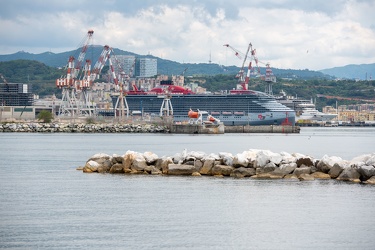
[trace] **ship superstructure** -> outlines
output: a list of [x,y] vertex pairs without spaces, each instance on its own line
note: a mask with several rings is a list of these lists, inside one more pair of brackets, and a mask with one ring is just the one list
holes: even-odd
[[[235,125],[280,125],[286,123],[291,125],[295,123],[295,112],[291,109],[277,102],[273,97],[261,92],[254,91],[250,91],[246,94],[232,94],[208,95],[200,94],[182,95],[184,94],[171,95],[170,100],[173,110],[173,118],[174,122],[180,122],[189,121],[188,113],[189,109],[198,109],[204,111],[218,119],[228,126]],[[160,95],[146,95],[128,95],[126,97],[130,112],[139,112],[143,114],[148,114],[152,116],[158,116],[165,96]]]

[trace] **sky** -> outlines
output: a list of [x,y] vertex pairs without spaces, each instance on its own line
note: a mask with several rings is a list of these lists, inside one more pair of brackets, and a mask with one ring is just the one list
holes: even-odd
[[[78,49],[84,43],[88,30],[94,30],[91,44],[104,45],[143,55],[147,54],[182,63],[208,63],[209,61],[226,66],[235,65],[241,67],[243,60],[235,56],[235,50],[245,53],[250,43],[255,50],[261,67],[268,63],[273,67],[285,69],[302,69],[317,70],[354,64],[364,64],[375,63],[375,0],[198,0],[59,0],[0,0],[0,54],[10,54],[22,51],[36,54],[46,52],[58,53]],[[228,43],[231,47],[222,46]]]

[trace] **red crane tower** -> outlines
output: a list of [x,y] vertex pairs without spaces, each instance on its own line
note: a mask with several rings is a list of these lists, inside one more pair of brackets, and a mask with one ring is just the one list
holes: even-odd
[[[250,78],[251,71],[253,71],[252,62],[253,61],[255,61],[256,66],[257,70],[257,74],[260,74],[260,70],[258,64],[258,59],[256,56],[256,49],[252,49],[252,45],[253,44],[249,43],[247,50],[245,54],[234,48],[228,44],[223,45],[225,46],[232,49],[235,53],[235,54],[239,59],[243,58],[243,62],[240,70],[236,76],[239,80],[239,86],[237,86],[238,91],[239,90],[248,90],[248,85]],[[246,77],[244,77],[244,67],[247,60],[249,58],[249,62]],[[249,57],[249,53],[250,51],[250,55]]]

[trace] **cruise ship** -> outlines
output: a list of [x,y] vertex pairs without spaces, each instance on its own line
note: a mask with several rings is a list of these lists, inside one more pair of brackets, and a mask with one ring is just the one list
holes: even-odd
[[336,115],[338,114],[325,113],[318,111],[313,103],[306,103],[302,104],[298,104],[301,109],[302,110],[300,115],[298,116],[297,117],[296,122],[301,121],[307,120],[312,121],[325,122],[330,121],[338,116]]
[[[173,111],[173,121],[177,123],[182,123],[189,120],[188,114],[189,110],[196,110],[205,111],[210,115],[218,119],[227,126],[242,125],[295,125],[295,111],[287,107],[276,101],[274,97],[261,92],[249,90],[237,90],[219,94],[195,94],[169,82],[157,87],[148,92],[142,92],[140,91],[127,93],[126,100],[130,114],[138,114],[154,116],[159,116],[163,111],[167,99]],[[112,98],[114,105],[117,98]]]
[[338,116],[337,115],[337,114],[328,113],[324,113],[317,110],[315,104],[310,100],[298,98],[290,96],[287,96],[283,89],[280,93],[280,95],[275,97],[277,101],[286,106],[296,111],[296,122],[303,121],[325,122],[330,121]]

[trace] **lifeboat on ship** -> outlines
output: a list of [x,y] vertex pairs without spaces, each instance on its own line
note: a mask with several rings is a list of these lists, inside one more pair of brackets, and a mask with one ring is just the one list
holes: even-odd
[[188,113],[188,117],[190,118],[197,119],[199,117],[199,113],[194,111],[190,109]]

